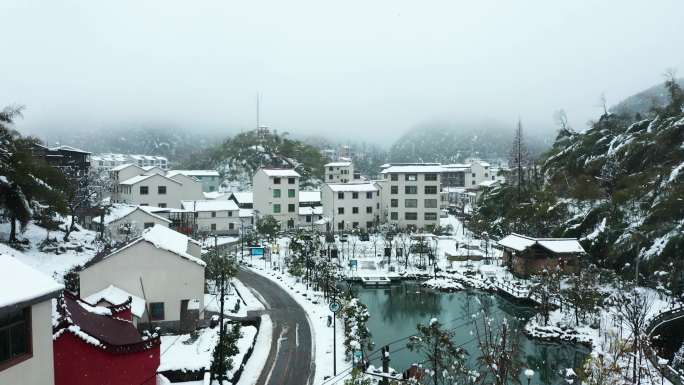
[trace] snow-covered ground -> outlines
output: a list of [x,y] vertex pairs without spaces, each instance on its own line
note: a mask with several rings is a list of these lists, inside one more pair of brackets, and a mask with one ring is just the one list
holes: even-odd
[[18,238],[27,240],[29,244],[23,245],[24,250],[20,251],[9,246],[5,243],[9,237],[10,227],[9,223],[0,223],[0,253],[9,255],[62,283],[64,274],[74,267],[84,264],[94,257],[100,247],[95,240],[97,233],[79,227],[79,231],[71,232],[69,243],[61,241],[65,233],[58,231],[50,232],[50,238],[56,238],[56,250],[43,252],[39,248],[40,244],[46,239],[47,231],[30,221],[24,232],[18,234]]
[[[253,291],[236,278],[233,278],[225,296],[224,312],[227,316],[242,318],[246,317],[249,311],[255,311],[264,310],[263,304],[255,295]],[[209,289],[210,293],[205,293],[204,297],[204,301],[207,311],[220,313],[220,293],[213,294],[218,290]],[[240,307],[235,311],[237,302]]]

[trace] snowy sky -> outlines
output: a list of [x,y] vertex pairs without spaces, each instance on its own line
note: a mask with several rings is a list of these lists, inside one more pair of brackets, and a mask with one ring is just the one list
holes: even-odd
[[496,120],[513,126],[519,115],[530,126],[551,128],[554,109],[565,108],[574,127],[581,128],[599,113],[598,99],[604,92],[610,104],[663,80],[661,75],[668,66],[684,72],[683,0],[459,1],[350,0],[333,2],[324,0],[176,1],[165,0],[69,1],[3,0],[0,4],[0,29],[4,49],[0,63],[0,105],[22,104],[27,106],[21,128],[39,133],[59,127],[103,129],[141,122],[192,128],[209,127],[236,131],[255,127],[255,94],[261,93],[261,123],[283,131],[370,139],[393,138],[413,126],[431,120],[463,121]]

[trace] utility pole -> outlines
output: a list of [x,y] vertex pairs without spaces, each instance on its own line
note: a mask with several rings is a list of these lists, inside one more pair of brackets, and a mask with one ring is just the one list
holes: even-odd
[[[219,320],[220,318],[219,328],[219,363],[218,368],[219,372],[218,374],[219,384],[222,385],[224,378],[225,374],[225,370],[223,366],[224,362],[223,338],[224,336],[224,316],[225,294],[225,271],[224,262],[222,258],[220,265],[221,266],[220,291],[220,313]],[[218,258],[217,237],[215,234],[215,249],[216,255]]]

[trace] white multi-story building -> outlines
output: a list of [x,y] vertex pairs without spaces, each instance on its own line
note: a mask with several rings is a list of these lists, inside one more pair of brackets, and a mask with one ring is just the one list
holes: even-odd
[[171,177],[177,174],[181,174],[192,177],[198,180],[202,185],[204,192],[214,192],[219,190],[220,178],[218,171],[214,170],[172,170],[168,172],[167,176]]
[[430,229],[439,226],[440,208],[440,177],[443,170],[442,165],[430,164],[423,165],[416,164],[412,165],[390,165],[381,171],[384,181],[383,185],[382,204],[388,216],[388,223],[393,224],[401,228]]
[[240,217],[239,208],[236,203],[231,200],[192,200],[182,202],[182,208],[186,210],[194,212],[196,229],[201,234],[230,235],[238,234],[241,222]]
[[134,164],[140,167],[152,166],[156,166],[164,169],[168,169],[168,158],[161,156],[141,155],[106,153],[98,154],[91,155],[91,167],[98,171],[111,170],[112,168],[126,164]]
[[493,172],[489,163],[479,160],[471,160],[470,162],[461,164],[451,164],[443,165],[444,170],[441,172],[442,186],[447,187],[458,187],[472,189],[478,189],[481,182],[487,181],[496,180],[497,176]]
[[334,162],[328,163],[324,165],[325,169],[325,182],[338,184],[339,183],[348,183],[353,181],[354,177],[354,169],[352,161],[340,161],[338,162]]
[[181,201],[186,200],[203,200],[202,185],[197,181],[185,176],[181,174],[177,175],[172,178],[156,173],[140,175],[121,181],[115,186],[112,195],[112,203],[124,203],[143,206],[150,206],[176,208],[181,208]]
[[299,182],[300,176],[295,170],[291,169],[261,168],[254,175],[252,180],[253,190],[253,207],[257,216],[262,217],[270,215],[280,222],[281,229],[294,228],[297,224],[299,216]]
[[366,230],[375,226],[381,221],[380,208],[380,189],[375,183],[369,182],[362,183],[326,184],[322,187],[321,194],[321,199],[323,206],[323,213],[324,217],[329,219],[332,227],[326,230],[343,231],[347,231],[355,229],[362,229]]

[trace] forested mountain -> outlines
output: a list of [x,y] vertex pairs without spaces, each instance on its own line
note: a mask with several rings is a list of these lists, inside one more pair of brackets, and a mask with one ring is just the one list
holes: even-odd
[[482,196],[472,221],[472,227],[478,232],[487,231],[490,235],[499,236],[512,232],[541,236],[577,237],[581,239],[593,262],[618,269],[633,266],[637,256],[645,271],[651,270],[678,271],[672,279],[681,279],[684,263],[681,257],[684,250],[684,132],[684,96],[681,87],[671,78],[665,84],[668,94],[668,103],[652,111],[652,118],[635,121],[634,115],[604,114],[587,131],[579,133],[567,128],[561,129],[553,146],[536,166],[528,168],[522,186],[510,183],[490,191]]
[[94,153],[105,152],[133,154],[159,155],[168,157],[172,164],[183,162],[188,158],[190,154],[204,148],[209,147],[219,141],[222,136],[215,132],[211,133],[204,130],[174,128],[142,125],[131,127],[82,131],[78,130],[62,132],[58,134],[52,133],[51,137],[59,137],[61,143],[86,150]]
[[[659,84],[627,98],[609,109],[610,111],[619,115],[625,115],[633,117],[638,114],[645,118],[646,117],[652,117],[653,109],[655,107],[661,107],[667,105],[669,101],[669,94],[667,89],[663,84]],[[684,87],[684,79],[678,79],[677,82],[680,87]]]
[[[499,159],[507,157],[510,144],[513,139],[513,124],[509,127],[496,124],[455,125],[444,123],[431,123],[418,126],[406,133],[396,141],[389,151],[389,160],[393,162],[414,162],[418,161],[451,163],[456,162],[461,162],[470,157],[474,157],[486,159]],[[543,143],[536,138],[529,143],[529,150],[534,154],[542,153]]]
[[251,184],[251,177],[258,168],[263,166],[276,167],[292,167],[302,175],[301,183],[303,187],[318,186],[322,180],[324,175],[323,165],[328,161],[321,154],[318,148],[273,132],[265,130],[251,130],[226,139],[221,143],[193,153],[179,167],[198,169],[217,169],[227,181],[232,182],[237,187],[245,187]]

